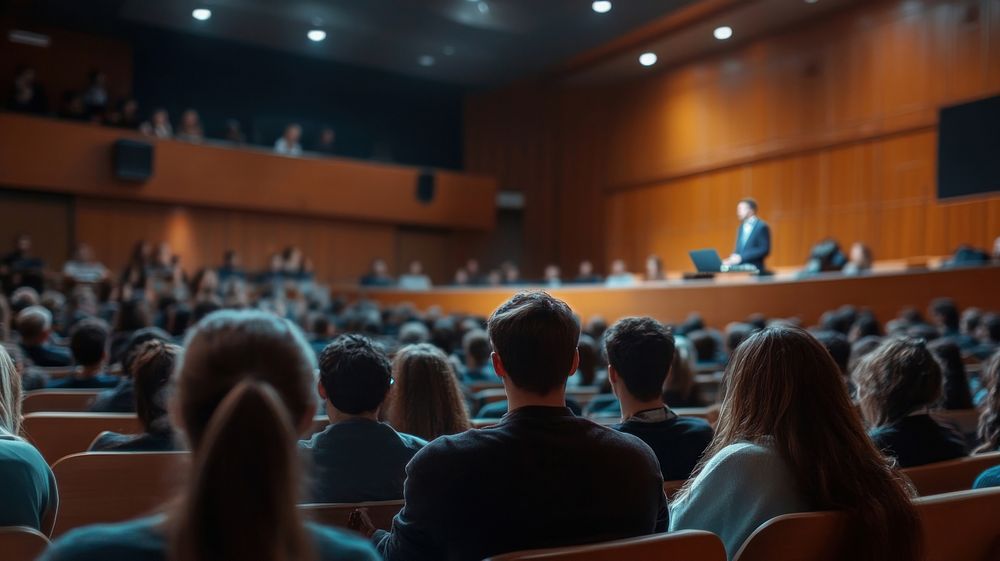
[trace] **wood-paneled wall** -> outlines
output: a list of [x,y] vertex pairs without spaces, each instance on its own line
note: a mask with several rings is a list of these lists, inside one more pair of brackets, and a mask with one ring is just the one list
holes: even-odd
[[1000,93],[1000,0],[872,0],[800,27],[735,46],[732,50],[625,83],[593,87],[538,82],[473,98],[467,105],[467,163],[473,171],[498,174],[501,187],[526,191],[526,244],[537,251],[533,266],[552,259],[566,268],[589,256],[601,264],[622,256],[637,270],[648,253],[661,254],[668,268],[690,270],[687,250],[702,247],[732,248],[735,234],[735,201],[746,195],[761,201],[761,216],[774,225],[773,267],[804,263],[810,245],[830,235],[845,245],[857,240],[871,244],[878,259],[946,254],[961,242],[987,246],[1000,234],[1000,195],[944,204],[936,200],[936,115],[941,106]]

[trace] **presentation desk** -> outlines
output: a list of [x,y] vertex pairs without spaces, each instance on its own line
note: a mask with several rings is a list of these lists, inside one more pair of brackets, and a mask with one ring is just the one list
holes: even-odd
[[[944,296],[953,297],[961,307],[975,306],[988,310],[1000,310],[1000,266],[973,268],[882,272],[856,277],[828,274],[800,280],[786,277],[728,277],[722,274],[715,280],[673,281],[642,283],[632,287],[614,288],[592,285],[551,288],[539,287],[564,300],[586,321],[600,315],[610,322],[625,316],[648,315],[663,321],[680,322],[693,312],[699,313],[707,324],[719,328],[759,312],[771,317],[798,317],[807,325],[814,324],[825,311],[847,304],[869,308],[884,322],[896,316],[902,307],[913,306],[924,312],[932,299]],[[462,312],[487,316],[510,295],[523,287],[467,288],[443,288],[426,291],[404,291],[388,289],[360,289],[355,294],[389,305],[410,303],[422,310],[439,305],[444,312]]]

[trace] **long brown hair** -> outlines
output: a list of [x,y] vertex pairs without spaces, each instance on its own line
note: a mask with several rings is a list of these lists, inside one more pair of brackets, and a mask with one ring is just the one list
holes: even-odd
[[448,359],[440,349],[429,344],[417,344],[404,347],[395,356],[393,364],[393,376],[395,383],[390,392],[389,405],[386,416],[389,423],[398,430],[429,440],[439,436],[463,432],[471,427],[456,376]]
[[[726,370],[726,385],[715,436],[695,472],[700,472],[712,457],[731,444],[747,441],[770,446],[778,452],[794,476],[793,484],[813,510],[842,510],[847,514],[848,534],[841,557],[862,560],[893,559],[911,561],[919,558],[921,539],[919,522],[910,500],[912,492],[870,440],[844,386],[839,369],[824,347],[803,329],[787,326],[773,326],[752,335],[737,348]],[[686,494],[694,480],[693,476],[681,493]]]
[[189,337],[177,374],[176,406],[181,426],[193,450],[194,464],[190,482],[177,509],[170,516],[169,560],[176,561],[298,561],[314,559],[311,541],[307,539],[297,506],[300,467],[296,450],[296,427],[314,411],[314,362],[303,336],[291,324],[267,313],[223,311],[206,316]]
[[876,427],[893,424],[923,407],[929,407],[936,403],[942,394],[942,370],[922,339],[909,337],[896,337],[887,340],[861,360],[851,374],[858,388],[858,398],[862,415],[871,426]]
[[983,404],[984,410],[980,418],[978,434],[981,443],[974,453],[979,453],[1000,450],[1000,351],[996,351],[989,359],[984,368],[981,375],[988,393]]
[[22,414],[21,377],[12,358],[4,346],[0,344],[0,436],[19,436]]

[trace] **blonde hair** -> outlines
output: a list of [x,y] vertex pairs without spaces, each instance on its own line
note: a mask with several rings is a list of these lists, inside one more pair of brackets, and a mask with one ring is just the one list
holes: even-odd
[[21,420],[21,378],[12,359],[4,346],[0,344],[0,435],[11,436],[17,436],[20,430]]

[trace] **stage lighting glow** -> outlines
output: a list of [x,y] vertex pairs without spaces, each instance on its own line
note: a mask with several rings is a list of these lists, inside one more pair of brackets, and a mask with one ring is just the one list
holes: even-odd
[[204,21],[210,19],[212,15],[211,9],[199,8],[192,11],[192,17],[200,21]]
[[658,58],[656,54],[651,52],[647,52],[643,53],[639,56],[639,63],[643,66],[649,67],[657,63]]
[[726,40],[732,37],[733,33],[733,29],[728,26],[720,26],[715,29],[713,33],[714,37],[718,40]]
[[327,34],[324,30],[315,29],[308,31],[307,36],[311,41],[318,42],[322,41],[326,38]]
[[608,0],[595,0],[592,4],[592,8],[594,12],[603,14],[609,12],[612,8],[612,3]]

